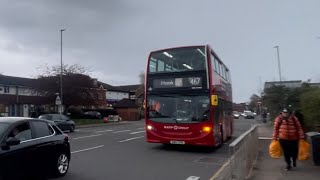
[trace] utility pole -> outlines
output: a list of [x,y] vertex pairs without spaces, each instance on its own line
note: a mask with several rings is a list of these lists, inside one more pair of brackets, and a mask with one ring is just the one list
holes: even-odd
[[61,101],[60,110],[60,114],[64,113],[63,112],[63,57],[62,59],[63,55],[63,31],[65,31],[65,29],[62,29],[60,30],[61,34],[61,57],[60,72],[60,94],[61,98],[60,96]]
[[277,55],[278,63],[279,75],[280,83],[282,81],[281,74],[281,68],[280,59],[279,46],[277,46],[273,47],[277,49]]

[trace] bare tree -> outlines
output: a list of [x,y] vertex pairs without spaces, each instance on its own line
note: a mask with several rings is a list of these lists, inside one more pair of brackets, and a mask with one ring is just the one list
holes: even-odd
[[[68,65],[69,64],[64,64],[62,68],[62,73],[63,75],[74,74],[78,74],[89,75],[90,73],[87,69],[82,66],[78,64]],[[49,66],[46,64],[44,65],[39,67],[38,70],[42,73],[38,76],[41,77],[55,76],[60,75],[61,70],[61,66],[59,65]]]
[[259,95],[253,94],[250,98],[249,109],[252,111],[258,111],[259,103],[260,101],[261,103],[261,97],[257,96]]
[[[101,89],[97,86],[96,80],[87,75],[85,68],[78,65],[64,65],[63,70],[63,97],[64,101],[63,104],[67,106],[73,105],[88,106],[101,106],[106,104],[105,90]],[[36,80],[34,86],[38,92],[44,96],[54,97],[53,96],[60,92],[60,66],[54,66],[50,67],[46,66],[42,72]]]
[[145,72],[141,71],[139,75],[140,80],[140,84],[143,84],[144,86],[145,80]]

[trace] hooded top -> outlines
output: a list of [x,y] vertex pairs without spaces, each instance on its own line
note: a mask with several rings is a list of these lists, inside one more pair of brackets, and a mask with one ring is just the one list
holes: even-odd
[[286,118],[285,118],[280,115],[275,119],[274,125],[273,138],[273,139],[277,139],[292,140],[304,139],[304,133],[302,129],[301,125],[297,118],[294,116],[290,116]]

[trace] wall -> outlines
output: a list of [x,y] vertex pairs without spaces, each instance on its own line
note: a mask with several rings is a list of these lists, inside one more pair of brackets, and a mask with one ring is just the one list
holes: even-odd
[[119,114],[123,121],[132,121],[139,120],[139,116],[138,109],[134,108],[117,108],[116,110],[118,114]]
[[[15,95],[16,93],[16,87],[14,86],[8,86],[0,85],[0,94],[6,94]],[[9,92],[6,92],[6,89],[9,88]]]
[[[17,86],[8,86],[0,85],[0,94],[11,95],[16,95],[17,90]],[[37,93],[32,90],[31,88],[23,87],[18,87],[18,95],[31,96],[37,96]],[[9,87],[9,92],[6,91],[6,89],[7,91]]]
[[37,96],[37,93],[33,90],[29,88],[21,87],[19,87],[18,92],[19,95],[32,96]]
[[125,98],[129,98],[129,93],[124,92],[108,91],[106,93],[106,99],[109,100],[114,100],[118,101],[123,99]]

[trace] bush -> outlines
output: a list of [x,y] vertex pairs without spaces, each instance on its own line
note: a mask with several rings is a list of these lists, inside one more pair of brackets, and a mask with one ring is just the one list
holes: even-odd
[[304,115],[305,123],[306,127],[310,130],[315,130],[317,125],[318,127],[320,124],[320,90],[318,87],[317,89],[313,89],[305,92],[301,95],[301,108]]
[[73,119],[78,119],[83,117],[84,113],[82,109],[77,107],[71,107],[69,108],[68,108],[67,112],[70,113],[70,118]]

